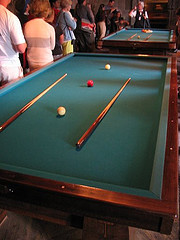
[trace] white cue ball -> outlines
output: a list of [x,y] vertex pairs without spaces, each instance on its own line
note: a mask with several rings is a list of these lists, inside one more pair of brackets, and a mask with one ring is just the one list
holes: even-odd
[[106,70],[110,70],[110,66],[111,68],[110,64],[106,64],[105,67]]
[[59,107],[58,107],[57,111],[58,115],[63,116],[65,115],[66,111],[67,110],[63,107],[61,106]]

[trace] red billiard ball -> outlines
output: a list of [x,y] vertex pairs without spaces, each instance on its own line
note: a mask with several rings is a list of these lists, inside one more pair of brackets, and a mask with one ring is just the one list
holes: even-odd
[[88,80],[87,83],[88,88],[89,87],[93,87],[94,83],[92,80]]

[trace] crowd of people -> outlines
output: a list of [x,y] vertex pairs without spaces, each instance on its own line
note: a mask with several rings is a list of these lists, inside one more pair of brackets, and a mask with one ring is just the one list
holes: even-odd
[[114,0],[110,0],[107,5],[101,4],[100,5],[95,18],[96,28],[97,28],[96,35],[96,39],[97,41],[100,40],[107,35],[109,35],[109,34],[117,31],[129,25],[129,22],[123,19],[123,18],[121,15],[121,14],[120,10],[115,7],[114,6],[115,2]]
[[[99,48],[97,42],[109,34],[115,32],[129,25],[129,22],[122,17],[120,10],[115,7],[115,0],[109,0],[107,5],[101,3],[96,14],[93,14],[90,4],[87,4],[86,0],[78,0],[74,10],[71,9],[72,4],[72,0],[15,0],[14,9],[11,0],[0,0],[0,83],[1,85],[9,81],[23,76],[23,70],[26,69],[34,70],[43,66],[62,56],[66,55],[74,51],[85,52],[93,52],[95,47]],[[144,3],[141,1],[130,11],[129,16],[135,19],[134,27],[139,28],[146,28],[150,27],[147,11],[144,10]]]

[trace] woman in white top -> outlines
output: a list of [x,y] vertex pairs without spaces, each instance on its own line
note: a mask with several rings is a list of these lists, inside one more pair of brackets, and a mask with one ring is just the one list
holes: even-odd
[[137,3],[139,4],[133,8],[129,14],[130,17],[134,17],[135,19],[134,28],[150,28],[150,25],[148,17],[147,11],[144,10],[144,2],[141,1]]
[[53,61],[53,57],[52,52],[55,46],[55,31],[53,27],[45,21],[48,15],[51,8],[50,5],[49,0],[32,0],[30,4],[30,13],[34,18],[25,24],[24,31],[25,38],[27,42],[27,58],[30,69],[31,70],[33,70],[41,67]]

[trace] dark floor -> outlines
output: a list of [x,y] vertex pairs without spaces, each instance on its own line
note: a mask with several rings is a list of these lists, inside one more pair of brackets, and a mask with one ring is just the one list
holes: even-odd
[[[7,216],[1,224],[0,227],[0,240],[82,240],[82,230],[50,223],[34,219],[28,217],[20,216],[16,214],[11,212],[7,212]],[[131,228],[130,226],[129,230],[130,240],[176,240],[180,239],[179,236],[179,221],[177,218],[174,223],[173,229],[171,235],[165,235],[157,233],[150,231],[146,231],[141,229]],[[177,64],[178,72],[178,84],[180,87],[180,50],[177,54],[178,59]],[[94,240],[99,240],[103,239],[114,240],[123,240],[117,236],[112,238],[104,238],[103,233],[101,238],[97,238],[91,237],[87,239]],[[179,117],[178,115],[179,125],[179,131],[180,129],[180,98],[178,101]],[[180,138],[180,130],[179,132],[179,140]],[[179,174],[180,172],[180,164],[179,166]],[[107,232],[108,234],[108,227]]]
[[[21,216],[11,212],[7,212],[7,216],[0,226],[0,240],[81,240],[82,238],[82,230],[74,228],[50,223],[27,217]],[[140,229],[133,228],[129,228],[129,239],[132,240],[179,240],[178,225],[178,219],[174,224],[173,230],[171,235],[165,235],[157,233],[151,231],[147,231]],[[96,238],[89,236],[88,240],[101,240],[105,239],[112,240],[123,240],[117,236],[117,234],[114,234],[114,237],[106,238],[104,237],[104,233],[100,238]],[[107,229],[107,237],[108,235],[108,227]],[[111,227],[111,231],[114,231]],[[83,239],[87,240],[88,239],[84,238]],[[117,227],[116,230],[117,232]]]

